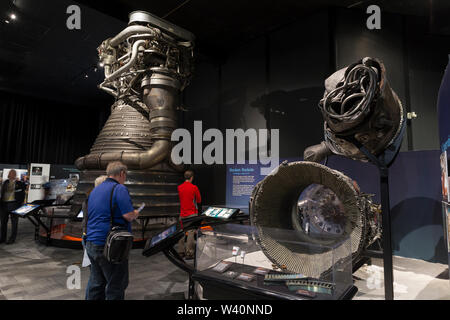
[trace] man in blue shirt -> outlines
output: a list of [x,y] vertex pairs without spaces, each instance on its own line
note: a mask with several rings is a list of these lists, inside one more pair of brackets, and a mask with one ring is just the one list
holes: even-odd
[[138,211],[133,208],[131,199],[127,188],[123,185],[126,180],[127,172],[127,167],[119,161],[109,163],[106,170],[108,178],[90,193],[88,201],[88,209],[86,233],[83,237],[85,248],[91,264],[90,268],[91,273],[86,291],[86,300],[124,300],[125,289],[128,287],[128,261],[118,264],[111,264],[103,255],[103,251],[107,236],[111,228],[111,210],[114,212],[113,218],[114,225],[121,225],[127,228],[131,233],[131,221],[135,220],[138,216]]

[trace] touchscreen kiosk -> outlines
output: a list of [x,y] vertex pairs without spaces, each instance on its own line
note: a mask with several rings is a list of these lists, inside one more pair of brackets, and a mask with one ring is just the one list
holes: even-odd
[[184,232],[179,226],[178,223],[172,225],[168,228],[152,237],[152,238],[148,240],[144,249],[143,253],[145,256],[149,256],[159,252],[170,247],[177,243],[179,239],[183,236]]
[[152,247],[154,246],[163,240],[164,240],[176,233],[177,230],[176,225],[173,225],[159,234],[155,236],[151,239],[150,247]]
[[23,217],[40,207],[40,205],[34,204],[26,204],[11,212],[13,213]]
[[208,209],[203,212],[203,215],[210,217],[222,219],[228,219],[230,218],[239,212],[239,209],[233,208],[209,207]]

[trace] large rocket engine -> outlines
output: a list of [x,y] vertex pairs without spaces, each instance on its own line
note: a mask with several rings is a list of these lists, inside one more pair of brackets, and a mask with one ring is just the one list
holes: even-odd
[[[180,94],[188,84],[193,70],[193,57],[194,35],[187,31],[149,13],[140,11],[130,13],[128,27],[115,36],[104,41],[98,48],[100,65],[104,67],[105,79],[98,87],[115,97],[115,101],[111,108],[111,114],[88,154],[77,159],[75,164],[82,171],[76,194],[73,201],[72,212],[77,212],[86,198],[88,192],[92,189],[95,178],[105,173],[105,168],[109,162],[118,160],[127,165],[129,170],[126,184],[135,207],[144,201],[146,205],[140,216],[150,217],[150,224],[159,227],[176,219],[179,214],[179,203],[176,185],[182,180],[183,167],[174,165],[170,159],[172,145],[170,140],[172,132],[177,128],[177,110],[180,106]],[[76,235],[82,234],[79,226],[69,225],[65,231]]]

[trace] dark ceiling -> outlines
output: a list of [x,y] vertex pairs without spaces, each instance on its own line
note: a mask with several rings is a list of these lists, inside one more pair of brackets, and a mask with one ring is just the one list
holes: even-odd
[[[444,12],[449,14],[450,0],[306,0],[227,0],[172,0],[158,1],[136,0],[79,0],[78,2],[125,22],[128,22],[128,13],[135,10],[144,10],[155,14],[194,33],[197,37],[197,46],[201,52],[211,57],[223,58],[241,44],[272,30],[291,23],[317,11],[333,7],[343,7],[364,10],[370,5],[375,4],[379,5],[383,12],[398,13],[407,15],[426,16],[432,15],[440,17]],[[448,14],[443,17],[448,21]]]
[[[109,96],[96,88],[103,78],[101,68],[96,71],[97,61],[96,48],[103,40],[116,34],[126,26],[129,12],[136,10],[145,10],[161,17],[196,34],[197,60],[208,59],[220,62],[243,44],[270,31],[281,27],[317,11],[333,7],[348,7],[363,10],[370,4],[378,4],[384,12],[391,12],[412,15],[427,16],[430,20],[430,30],[448,34],[447,22],[442,26],[444,12],[446,21],[450,6],[450,0],[394,0],[371,1],[343,0],[258,0],[211,1],[203,0],[80,0],[76,2],[67,0],[1,0],[0,8],[0,90],[17,92],[77,104],[96,106],[110,100]],[[67,13],[66,9],[69,5],[78,3],[81,8],[81,30],[68,30],[66,26]],[[16,13],[17,19],[8,23],[4,22],[12,12]]]
[[[101,70],[93,71],[98,62],[96,48],[103,40],[118,32],[124,27],[125,23],[86,7],[81,9],[81,30],[68,30],[66,26],[66,8],[74,2],[63,0],[44,1],[26,0],[17,0],[13,2],[1,0],[0,5],[0,53],[0,90],[10,91],[77,104],[90,105],[102,104],[108,97],[95,87],[102,81]],[[16,21],[5,22],[11,12],[15,13],[17,17]]]

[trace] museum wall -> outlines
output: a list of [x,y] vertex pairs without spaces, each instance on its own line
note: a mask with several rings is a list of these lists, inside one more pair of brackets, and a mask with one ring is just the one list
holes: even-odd
[[379,58],[384,62],[387,70],[388,81],[401,100],[407,112],[413,111],[417,113],[418,117],[408,122],[408,128],[401,150],[434,150],[439,148],[437,117],[437,95],[442,77],[447,64],[450,51],[450,36],[435,34],[430,34],[430,23],[426,17],[406,16],[396,14],[382,13],[381,30],[367,30],[365,23],[368,15],[361,11],[338,9],[336,13],[336,34],[335,38],[336,54],[336,66],[341,68],[358,59],[365,56],[371,56]]
[[[219,108],[220,66],[207,59],[196,64],[194,76],[190,85],[184,92],[183,99],[183,106],[185,111],[179,112],[181,120],[181,126],[187,129],[192,133],[194,131],[193,126],[195,120],[201,120],[203,125],[203,130],[210,128],[219,128]],[[200,188],[202,197],[202,204],[223,203],[224,196],[225,174],[225,165],[212,166],[202,165],[192,165],[193,168],[196,173],[195,182]]]
[[[267,121],[271,129],[280,129],[280,157],[300,157],[307,146],[320,142],[323,137],[321,116],[317,104],[323,94],[323,80],[333,69],[329,55],[329,16],[327,12],[322,12],[304,18],[294,23],[263,33],[245,45],[233,49],[225,61],[204,60],[196,62],[196,71],[191,83],[184,95],[184,103],[189,111],[183,112],[182,118],[186,128],[193,132],[193,120],[203,120],[203,131],[209,128],[218,128],[224,133],[226,129],[241,128],[245,130],[249,128],[261,129],[267,126]],[[197,175],[196,181],[203,193],[203,204],[225,204],[225,185],[226,165],[211,166],[194,165]],[[264,108],[271,108],[268,119],[264,118]]]
[[412,121],[412,139],[414,150],[422,150],[439,149],[439,136],[437,122],[437,103],[438,93],[442,78],[447,64],[450,51],[450,35],[429,34],[424,31],[428,29],[428,23],[424,20],[412,17],[407,17],[406,37],[408,61],[411,106],[411,110],[417,112],[418,118]]
[[[439,150],[425,150],[423,151],[413,151],[401,152],[389,171],[391,215],[392,223],[392,233],[393,251],[395,255],[415,258],[432,262],[447,263],[447,249],[445,244],[442,217]],[[374,195],[373,200],[380,204],[379,175],[377,168],[371,164],[354,161],[338,156],[332,156],[328,162],[328,166],[342,172],[356,181],[363,192]],[[424,174],[416,174],[420,171]]]

